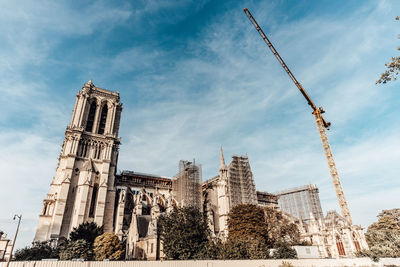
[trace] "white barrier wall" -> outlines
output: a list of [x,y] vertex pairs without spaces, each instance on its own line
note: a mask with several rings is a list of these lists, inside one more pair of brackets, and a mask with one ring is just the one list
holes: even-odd
[[[400,258],[389,258],[381,259],[378,263],[374,262],[368,258],[355,258],[353,259],[312,259],[290,260],[220,260],[210,261],[212,260],[196,261],[117,261],[101,262],[89,261],[85,262],[67,261],[35,261],[11,262],[9,267],[204,267],[281,267],[284,262],[289,262],[296,267],[337,267],[352,266],[359,267],[374,266],[378,267],[389,266],[400,266]],[[0,262],[0,267],[6,267],[6,262]]]

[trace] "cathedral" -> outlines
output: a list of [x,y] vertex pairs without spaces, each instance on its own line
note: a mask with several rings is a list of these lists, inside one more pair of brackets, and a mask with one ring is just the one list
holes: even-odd
[[[128,259],[144,259],[153,260],[163,258],[162,245],[157,235],[157,219],[161,214],[170,212],[174,207],[196,206],[207,216],[213,236],[225,241],[228,234],[227,220],[229,211],[235,206],[241,204],[253,204],[263,206],[272,206],[278,209],[278,195],[257,191],[247,155],[234,155],[231,162],[226,166],[222,148],[220,150],[220,165],[218,175],[202,182],[202,167],[194,161],[180,160],[178,173],[173,177],[169,177],[131,171],[116,172],[120,139],[118,134],[122,108],[119,93],[97,87],[89,80],[77,94],[71,121],[67,127],[55,175],[50,185],[50,190],[44,200],[34,241],[57,240],[62,237],[67,238],[72,230],[84,222],[94,222],[104,228],[104,232],[113,232],[122,240],[126,241],[126,254]],[[319,248],[321,257],[337,257],[352,256],[356,251],[367,247],[361,226],[347,225],[344,219],[338,214],[328,215],[325,220],[320,216],[307,222],[285,213],[288,218],[297,223],[303,238]]]

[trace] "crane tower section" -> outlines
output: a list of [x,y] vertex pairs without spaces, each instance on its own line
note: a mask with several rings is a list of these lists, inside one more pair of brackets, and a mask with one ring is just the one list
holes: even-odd
[[323,122],[323,119],[321,114],[324,111],[320,108],[321,109],[316,109],[313,113],[316,123],[322,144],[326,159],[329,167],[330,173],[338,200],[342,215],[352,226],[352,219],[350,213],[344,193],[343,189],[333,156],[327,136]]
[[324,112],[322,108],[317,108],[302,86],[297,80],[286,64],[270,41],[247,8],[245,8],[244,11],[247,16],[254,26],[271,51],[275,56],[286,72],[295,84],[308,103],[312,107],[313,112],[324,151],[327,161],[333,183],[343,217],[352,225],[352,220],[348,206],[346,201],[341,183],[334,160],[326,133],[325,128],[329,130],[330,123],[325,121],[322,116]]

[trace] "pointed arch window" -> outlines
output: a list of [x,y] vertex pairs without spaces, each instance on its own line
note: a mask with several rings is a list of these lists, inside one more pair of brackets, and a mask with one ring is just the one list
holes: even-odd
[[93,101],[90,106],[89,111],[88,120],[87,118],[86,128],[85,130],[89,132],[92,132],[94,121],[96,110],[96,103],[97,102]]
[[91,201],[89,213],[89,217],[93,218],[94,217],[95,209],[97,200],[98,186],[99,188],[98,184],[95,184],[93,187]]
[[98,130],[98,134],[104,134],[104,133],[106,122],[107,117],[108,109],[107,105],[104,105],[101,112],[99,128]]

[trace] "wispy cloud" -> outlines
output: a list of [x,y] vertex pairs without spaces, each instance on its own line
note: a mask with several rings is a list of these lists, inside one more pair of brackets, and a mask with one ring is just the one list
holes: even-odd
[[[124,105],[120,134],[122,138],[118,168],[172,176],[177,172],[179,159],[195,159],[203,165],[203,180],[218,174],[218,146],[223,145],[226,159],[234,153],[248,153],[258,190],[272,191],[314,182],[319,186],[323,210],[338,208],[335,195],[311,111],[236,3],[197,25],[198,31],[189,37],[169,42],[174,36],[171,31],[164,34],[159,28],[180,23],[202,12],[207,2],[159,2],[150,1],[111,6],[102,1],[86,6],[71,6],[65,3],[44,2],[40,3],[26,2],[5,2],[0,11],[0,55],[3,59],[0,65],[0,91],[7,97],[0,99],[0,154],[1,184],[7,185],[0,199],[11,204],[0,211],[0,227],[12,234],[14,227],[11,220],[13,213],[22,212],[25,217],[20,247],[32,240],[39,210],[54,173],[65,127],[70,119],[75,94],[83,82],[93,77],[95,85],[119,91]],[[254,2],[248,4],[257,19],[316,103],[327,109],[326,118],[333,123],[332,131],[328,133],[354,221],[367,226],[381,209],[397,206],[399,163],[398,118],[399,91],[393,85],[383,88],[374,85],[385,60],[395,49],[396,31],[391,22],[395,3],[391,1],[361,2],[358,8],[343,14],[315,15],[287,18],[278,3]]]

